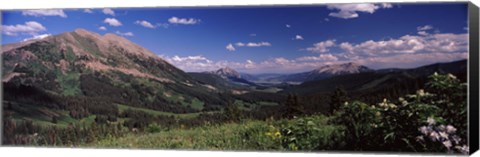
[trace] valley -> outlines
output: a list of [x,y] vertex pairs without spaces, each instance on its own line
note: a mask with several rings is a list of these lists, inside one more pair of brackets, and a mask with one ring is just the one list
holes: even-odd
[[[86,146],[144,148],[182,148],[225,150],[237,149],[294,150],[330,150],[335,149],[348,150],[352,143],[341,143],[338,139],[349,140],[345,130],[346,123],[332,121],[337,120],[345,103],[358,103],[375,104],[388,100],[398,103],[397,99],[430,87],[431,76],[453,75],[458,82],[466,82],[467,60],[433,64],[407,69],[383,69],[375,70],[352,62],[322,66],[310,71],[288,74],[265,73],[261,74],[241,73],[229,67],[224,67],[213,71],[197,72],[186,72],[176,67],[150,51],[120,36],[113,34],[102,35],[82,29],[30,41],[2,46],[2,66],[4,135],[1,142],[7,145]],[[299,127],[315,128],[316,134],[307,134],[313,137],[306,141],[321,140],[325,142],[310,145],[296,141],[286,142],[294,145],[285,145],[282,137],[296,137],[292,134],[284,131],[289,129],[296,133]],[[361,150],[377,150],[373,145]],[[324,140],[338,140],[332,144]],[[230,131],[233,135],[220,135]],[[194,140],[193,146],[189,144],[188,140]],[[233,143],[221,143],[226,139]],[[392,145],[399,144],[394,141]]]

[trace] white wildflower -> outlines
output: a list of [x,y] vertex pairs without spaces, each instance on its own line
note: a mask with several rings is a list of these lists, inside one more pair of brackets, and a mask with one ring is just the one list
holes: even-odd
[[419,130],[422,134],[427,135],[428,135],[429,131],[429,129],[425,126],[423,126],[419,128]]
[[453,74],[448,74],[448,76],[449,78],[456,79],[456,76],[452,75]]
[[432,141],[436,141],[439,140],[439,136],[440,137],[438,133],[434,131],[430,133],[430,137]]
[[457,129],[451,125],[447,125],[446,128],[447,133],[451,134],[456,132]]
[[440,137],[447,139],[448,139],[448,134],[445,132],[439,132]]
[[423,89],[421,89],[417,91],[417,94],[420,96],[425,96],[425,93]]
[[469,147],[465,145],[461,146],[456,146],[455,148],[461,152],[461,153],[465,154],[469,154]]
[[434,118],[433,117],[429,117],[427,120],[427,123],[430,125],[432,125],[436,123]]
[[449,149],[450,149],[451,146],[452,148],[452,144],[450,140],[447,140],[443,142],[443,145]]

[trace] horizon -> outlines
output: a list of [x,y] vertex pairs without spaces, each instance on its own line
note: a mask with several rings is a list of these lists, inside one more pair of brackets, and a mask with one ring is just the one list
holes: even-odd
[[376,70],[380,69],[397,68],[408,69],[436,63],[442,63],[468,59],[468,44],[467,3],[438,3],[416,4],[394,3],[358,3],[356,4],[332,4],[309,6],[263,6],[235,7],[149,8],[60,9],[48,10],[18,10],[2,11],[2,45],[69,32],[79,28],[102,35],[109,33],[121,36],[153,52],[158,56],[186,72],[200,72],[217,70],[227,66],[241,73],[256,74],[274,73],[279,74],[295,73],[309,71],[328,64],[337,64],[353,62]]

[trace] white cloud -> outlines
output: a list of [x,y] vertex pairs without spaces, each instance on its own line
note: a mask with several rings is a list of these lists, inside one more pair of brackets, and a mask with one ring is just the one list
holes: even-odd
[[338,59],[339,58],[331,54],[321,54],[318,56],[308,56],[302,57],[295,59],[298,61],[337,61]]
[[416,33],[423,36],[426,36],[430,34],[425,31],[420,31]]
[[85,10],[82,12],[86,13],[91,13],[89,14],[93,13],[93,10],[89,9],[83,9]]
[[116,19],[114,18],[107,18],[102,22],[109,24],[110,26],[114,26],[117,27],[122,25],[122,23]]
[[356,60],[357,63],[370,67],[378,69],[381,68],[414,68],[425,65],[442,62],[448,62],[455,61],[468,58],[468,52],[459,52],[457,53],[424,53],[402,54],[392,55],[388,56],[374,57],[369,57]]
[[328,21],[327,22],[331,20],[328,18],[324,18],[324,21]]
[[327,5],[327,8],[331,10],[338,10],[338,12],[330,12],[329,16],[346,19],[356,18],[359,17],[358,12],[363,12],[372,14],[373,13],[377,10],[382,8],[386,9],[387,8],[392,8],[392,5],[387,3],[377,4],[364,3],[362,4],[333,4]]
[[102,30],[104,31],[108,29],[107,28],[103,26],[102,26],[97,29]]
[[329,51],[329,47],[331,47],[335,46],[335,40],[328,40],[320,42],[314,44],[313,47],[309,47],[305,49],[308,51],[324,53]]
[[245,45],[248,47],[259,47],[266,46],[270,46],[272,45],[268,42],[264,42],[254,43],[250,42]]
[[304,38],[300,35],[296,35],[294,39],[295,40],[304,40]]
[[24,24],[25,25],[20,24],[14,25],[2,25],[2,33],[9,36],[15,36],[19,34],[23,34],[36,35],[40,32],[46,31],[46,28],[41,24],[35,21],[29,21]]
[[287,24],[286,25],[287,28],[291,28],[291,25]]
[[107,8],[105,9],[103,9],[102,12],[107,15],[115,16],[115,12],[111,9]]
[[272,45],[268,42],[257,42],[259,43],[251,42],[246,43],[238,42],[234,44],[236,45],[234,46],[241,47],[259,47],[266,46],[270,46]]
[[34,35],[33,37],[27,38],[23,40],[22,41],[22,42],[30,40],[41,39],[45,38],[49,36],[51,36],[51,34],[42,34],[40,35]]
[[433,29],[433,26],[429,25],[424,25],[426,26],[421,26],[417,27],[417,31],[424,31]]
[[155,28],[157,27],[153,25],[149,22],[144,20],[138,20],[134,23],[140,25],[147,28]]
[[448,33],[444,34],[433,34],[417,36],[407,35],[401,37],[397,39],[380,40],[378,41],[369,40],[358,44],[353,44],[345,42],[340,45],[340,48],[351,54],[358,56],[382,56],[394,54],[421,53],[451,53],[466,52],[468,49],[468,34],[455,34]]
[[59,16],[64,18],[68,17],[67,16],[62,9],[49,9],[47,10],[30,10],[22,11],[22,15],[29,16],[33,16],[37,17],[44,16]]
[[248,35],[251,36],[253,37],[258,35],[254,33]]
[[226,49],[229,51],[235,51],[236,50],[234,46],[230,43],[226,46]]
[[121,36],[133,36],[135,35],[131,32],[125,32],[125,33],[118,31],[115,32],[115,33]]
[[201,20],[197,19],[191,18],[186,18],[170,17],[172,18],[168,19],[168,22],[173,24],[177,24],[192,25],[197,23]]

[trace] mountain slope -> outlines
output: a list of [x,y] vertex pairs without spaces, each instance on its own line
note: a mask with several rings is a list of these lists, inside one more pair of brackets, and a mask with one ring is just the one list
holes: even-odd
[[245,79],[242,77],[248,77],[249,75],[242,74],[228,67],[223,67],[225,68],[221,68],[215,71],[203,72],[209,74],[213,74],[230,81],[231,82],[240,85],[257,86],[256,84]]
[[112,34],[101,35],[82,29],[78,29],[72,32],[68,32],[42,39],[13,44],[5,45],[6,49],[2,50],[3,64],[3,71],[2,82],[20,85],[34,86],[42,90],[61,96],[75,96],[100,97],[124,104],[171,111],[184,108],[184,111],[194,112],[188,105],[194,99],[198,99],[207,106],[224,105],[225,101],[213,95],[216,91],[203,85],[181,70],[170,64],[150,51],[122,37]]

